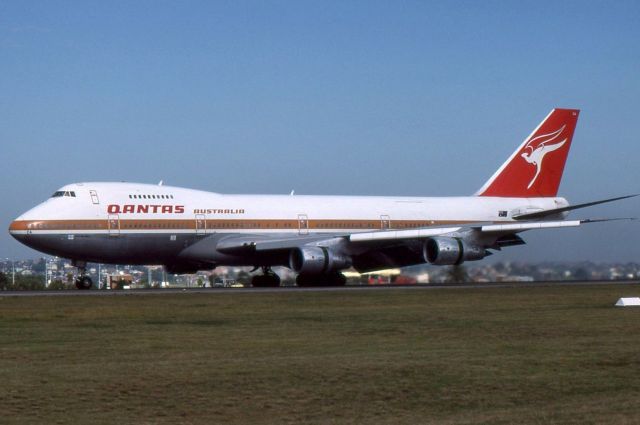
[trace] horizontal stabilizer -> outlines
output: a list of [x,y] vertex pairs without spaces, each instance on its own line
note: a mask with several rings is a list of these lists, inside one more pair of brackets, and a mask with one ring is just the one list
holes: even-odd
[[522,223],[495,224],[481,226],[480,229],[483,233],[519,232],[528,230],[553,228],[574,227],[580,226],[583,222],[579,220],[564,221],[559,221],[530,222]]
[[605,203],[611,202],[615,201],[635,197],[639,194],[633,194],[619,197],[596,201],[587,203],[572,205],[565,207],[541,211],[536,212],[532,213],[523,214],[512,216],[516,220],[532,220],[541,219],[561,213]]
[[597,223],[601,222],[622,221],[633,221],[637,219],[638,218],[629,217],[625,217],[627,218],[609,218],[589,219],[585,219],[581,220],[581,223]]

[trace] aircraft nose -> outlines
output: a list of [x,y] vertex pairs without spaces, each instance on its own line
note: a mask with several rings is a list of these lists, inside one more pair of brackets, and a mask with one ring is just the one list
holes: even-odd
[[26,237],[28,228],[26,220],[22,220],[22,215],[11,222],[8,230],[12,237],[20,241],[22,241]]

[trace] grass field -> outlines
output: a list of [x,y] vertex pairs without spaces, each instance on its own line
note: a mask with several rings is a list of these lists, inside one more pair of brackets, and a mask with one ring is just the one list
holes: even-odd
[[640,309],[611,307],[620,296],[640,296],[640,285],[498,289],[462,289],[361,291],[318,293],[181,294],[145,296],[0,298],[0,422],[4,424],[61,423],[252,423],[279,424],[352,423],[357,424],[474,423],[500,424],[595,423],[629,424],[640,422]]

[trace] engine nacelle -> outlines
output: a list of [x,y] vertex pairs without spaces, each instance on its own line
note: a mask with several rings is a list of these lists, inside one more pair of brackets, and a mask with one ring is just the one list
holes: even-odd
[[319,274],[328,273],[340,270],[345,269],[351,266],[351,259],[343,255],[337,254],[324,247],[310,246],[298,248],[291,250],[289,260],[290,268],[296,272],[302,274]]
[[487,256],[486,249],[481,246],[469,244],[460,238],[444,237],[434,237],[427,240],[423,248],[424,259],[430,263],[436,265],[458,265],[465,261],[470,261],[479,260]]

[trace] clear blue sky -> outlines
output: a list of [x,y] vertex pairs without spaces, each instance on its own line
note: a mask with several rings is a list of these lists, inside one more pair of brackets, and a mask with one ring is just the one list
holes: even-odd
[[[575,202],[640,192],[638,159],[640,152],[640,2],[386,1],[362,1],[201,1],[55,1],[0,1],[0,145],[2,149],[0,222],[7,228],[10,221],[66,183],[94,180],[156,182],[228,193],[278,193],[366,195],[462,195],[474,193],[553,106],[582,109],[560,193]],[[587,228],[524,234],[530,245],[499,254],[500,259],[550,260],[640,260],[640,223],[607,223]],[[583,211],[575,216],[640,216],[640,199]],[[21,246],[4,231],[0,232],[0,257],[36,257],[37,253]]]

